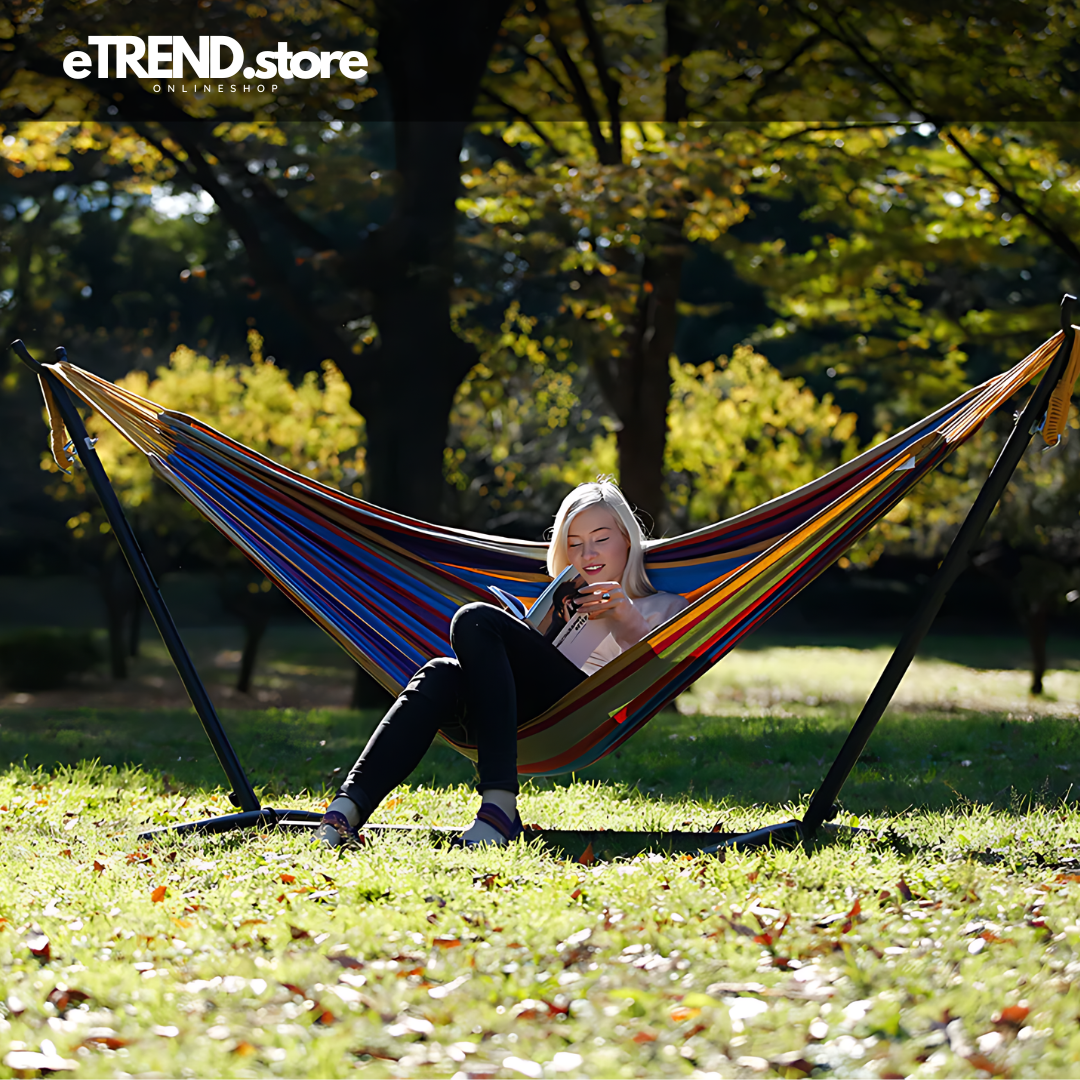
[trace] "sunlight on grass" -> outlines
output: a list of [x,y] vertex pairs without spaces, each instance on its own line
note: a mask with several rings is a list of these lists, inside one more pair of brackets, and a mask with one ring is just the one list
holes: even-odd
[[[680,711],[727,714],[771,708],[788,702],[814,706],[831,704],[860,705],[865,701],[893,651],[885,647],[870,649],[797,647],[776,647],[759,650],[737,650],[704,676],[679,700]],[[1045,694],[1037,698],[1029,694],[1030,673],[1022,670],[981,670],[940,660],[916,658],[894,697],[891,709],[920,708],[981,711],[1015,712],[1027,715],[1080,717],[1080,671],[1053,671],[1045,678]]]
[[[142,829],[229,812],[217,764],[190,710],[0,709],[0,756],[16,762],[0,774],[0,1074],[64,1076],[646,1077],[1075,1075],[1079,1051],[1073,983],[1080,970],[1080,811],[1070,785],[1080,769],[1075,672],[1056,673],[1059,701],[1031,709],[1022,672],[986,672],[930,660],[913,669],[903,703],[885,718],[844,791],[840,836],[808,849],[575,861],[555,856],[541,842],[470,852],[448,846],[425,827],[463,826],[476,808],[471,765],[439,745],[379,809],[377,821],[415,830],[368,834],[359,852],[326,851],[299,833],[275,831],[137,841]],[[525,782],[520,807],[525,821],[556,829],[740,831],[801,815],[886,655],[875,651],[771,648],[739,651],[680,704],[584,774]],[[223,720],[264,799],[278,806],[320,807],[379,717],[341,710],[225,711]]]

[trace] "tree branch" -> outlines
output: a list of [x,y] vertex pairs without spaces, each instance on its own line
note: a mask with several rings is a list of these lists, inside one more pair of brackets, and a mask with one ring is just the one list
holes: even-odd
[[872,60],[869,55],[870,44],[863,38],[861,46],[842,25],[840,16],[826,7],[841,32],[832,32],[810,16],[806,16],[825,33],[852,51],[867,70],[889,86],[900,101],[913,111],[921,114],[935,126],[964,159],[996,189],[1000,197],[1005,198],[1044,235],[1047,239],[1073,262],[1080,266],[1080,247],[1064,232],[1028,203],[1008,180],[997,176],[960,141],[944,119],[914,100],[913,94],[887,71],[881,62]]
[[617,146],[618,134],[621,130],[620,87],[612,77],[608,66],[605,60],[603,43],[588,6],[588,0],[575,0],[575,5],[579,14],[593,58],[600,85],[607,101],[613,140]]
[[621,160],[620,148],[617,143],[610,145],[603,135],[599,116],[580,70],[557,33],[552,22],[550,10],[546,0],[537,0],[537,8],[541,18],[547,22],[548,35],[563,67],[574,89],[574,94],[587,125],[596,153],[601,164],[618,164]]
[[807,37],[779,67],[766,72],[761,84],[757,89],[752,92],[747,102],[748,107],[752,106],[760,95],[767,92],[773,81],[778,77],[782,75],[807,51],[815,44],[822,39],[822,35],[818,33]]
[[551,152],[558,156],[558,151],[551,139],[545,134],[529,116],[487,88],[481,88],[481,93],[490,100],[522,121],[537,135]]
[[1056,246],[1075,263],[1080,265],[1080,248],[1066,233],[1051,222],[1039,211],[1031,206],[1008,181],[995,176],[958,138],[950,128],[937,125],[943,136],[969,163],[975,169],[995,187],[1000,197],[1008,199],[1021,214],[1026,217]]
[[507,43],[518,50],[526,60],[531,60],[539,66],[565,96],[567,100],[572,102],[575,96],[573,90],[563,81],[555,70],[547,64],[545,60],[529,51],[526,43],[522,42],[514,36],[508,36]]

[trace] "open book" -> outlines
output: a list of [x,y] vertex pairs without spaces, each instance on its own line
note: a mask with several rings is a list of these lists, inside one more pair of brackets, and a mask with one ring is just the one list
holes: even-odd
[[605,620],[590,620],[587,613],[577,611],[578,590],[588,584],[571,564],[560,572],[527,611],[518,599],[496,586],[488,586],[508,611],[530,625],[577,666],[582,665],[610,632]]

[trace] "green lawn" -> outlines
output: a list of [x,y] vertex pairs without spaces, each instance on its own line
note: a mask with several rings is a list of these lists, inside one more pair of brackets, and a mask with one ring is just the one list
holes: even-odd
[[[995,650],[959,643],[916,665],[844,792],[842,823],[861,827],[814,849],[577,862],[555,858],[539,844],[470,853],[431,842],[428,834],[370,834],[362,852],[340,854],[314,849],[300,834],[261,833],[138,844],[139,828],[228,810],[216,761],[190,711],[0,709],[0,755],[12,764],[0,778],[0,1076],[46,1068],[72,1076],[873,1076],[1080,1075],[1080,925],[1080,816],[1071,785],[1080,768],[1080,673],[1055,671],[1045,701],[1026,696],[1026,675]],[[830,761],[888,653],[839,646],[797,649],[766,642],[738,652],[622,749],[582,775],[526,784],[521,805],[524,819],[552,828],[745,829],[797,815]],[[378,718],[347,711],[225,711],[222,719],[266,802],[318,807]],[[472,816],[471,765],[438,746],[379,813],[388,825],[461,825]],[[989,655],[1002,670],[969,668]]]

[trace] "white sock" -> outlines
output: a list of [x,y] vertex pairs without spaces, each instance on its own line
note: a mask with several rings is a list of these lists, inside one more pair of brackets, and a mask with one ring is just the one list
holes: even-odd
[[[505,837],[491,825],[481,820],[474,820],[473,824],[462,834],[462,840],[467,846],[489,844],[501,845],[506,843]],[[513,823],[517,813],[517,793],[501,789],[488,789],[482,795],[482,802],[493,804],[505,813]]]
[[[343,814],[353,828],[358,827],[360,820],[360,810],[352,800],[343,796],[338,796],[330,803],[327,812],[335,811]],[[316,831],[316,839],[332,847],[338,847],[342,842],[341,837],[336,828],[329,825],[320,825]]]
[[353,800],[344,796],[337,796],[329,805],[327,812],[340,812],[345,816],[351,826],[355,828],[359,825],[360,819],[360,812],[359,808]]

